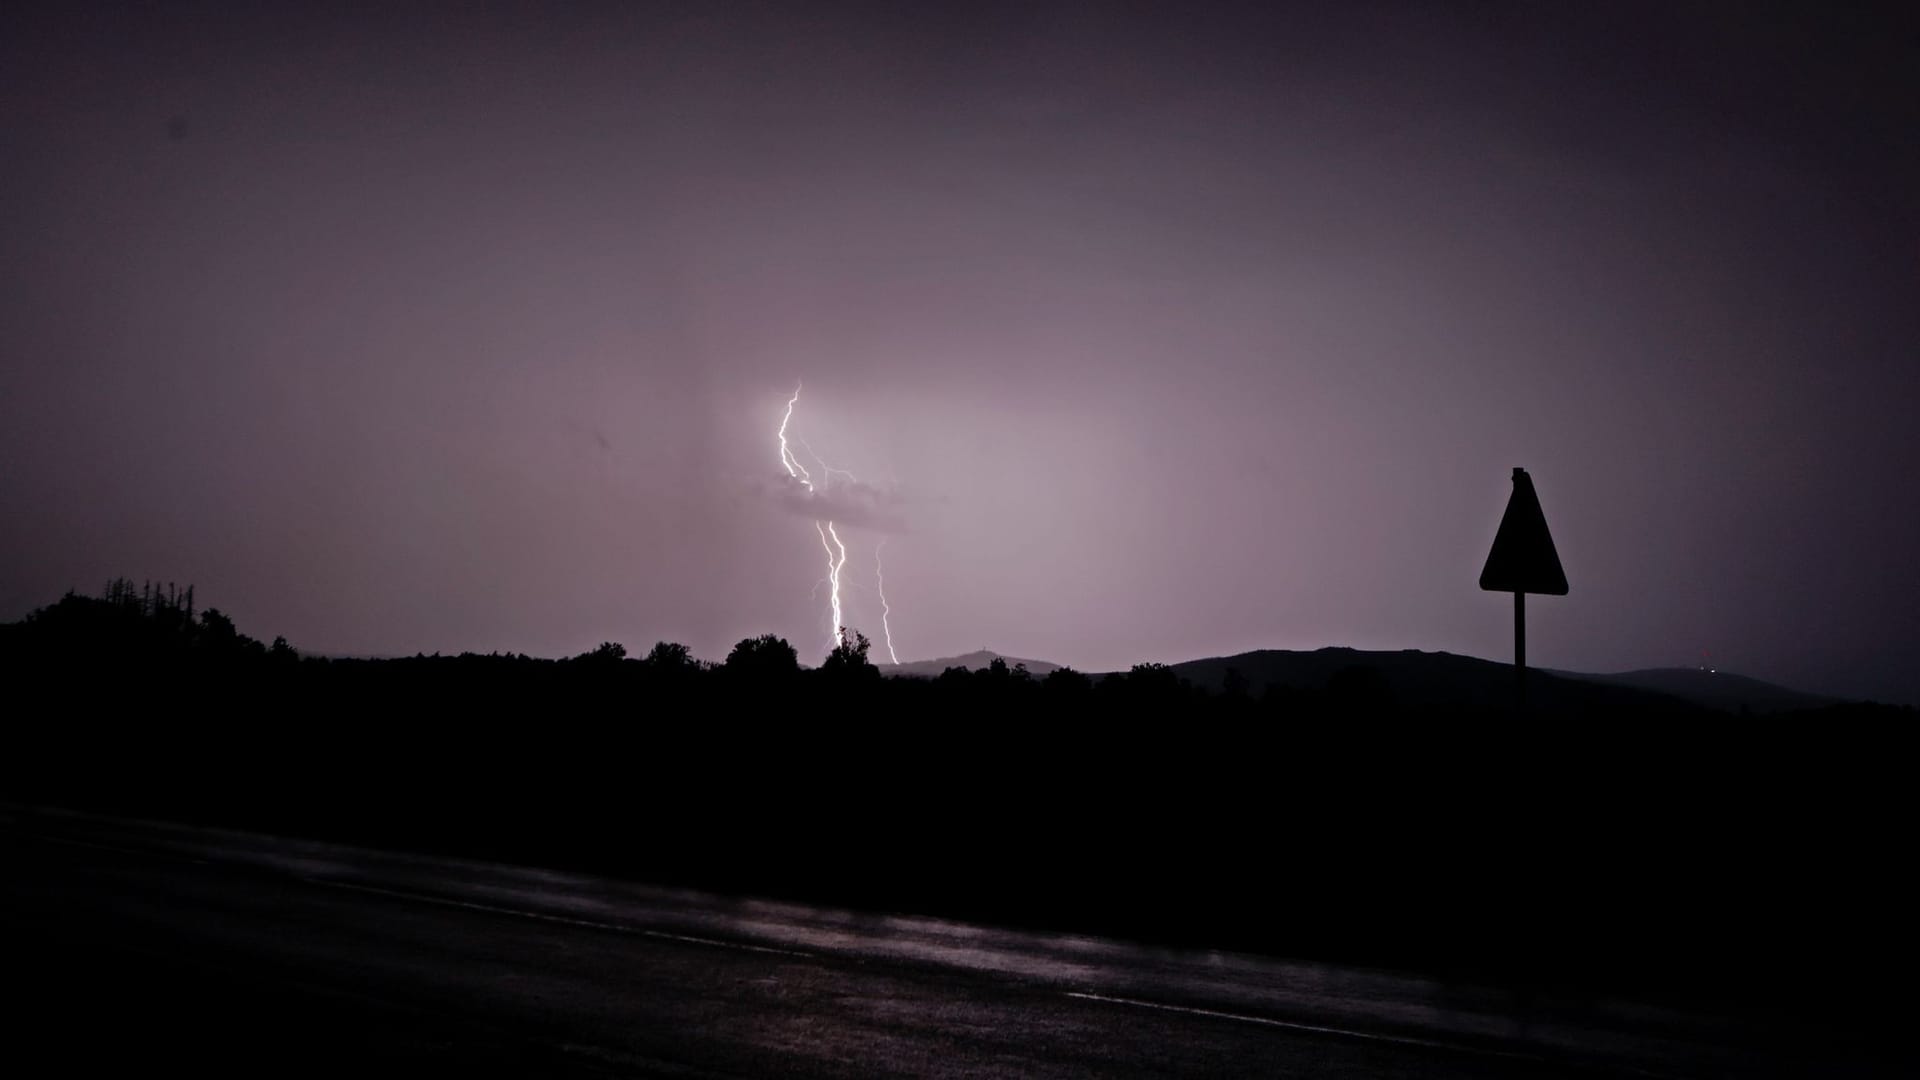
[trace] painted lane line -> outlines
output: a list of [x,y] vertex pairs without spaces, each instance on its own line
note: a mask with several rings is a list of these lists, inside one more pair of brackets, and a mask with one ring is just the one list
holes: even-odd
[[1337,1037],[1502,1058],[1541,1062],[1548,1059],[1532,1053],[1480,1047],[1410,1036],[1395,1035],[1280,1020],[1275,1018],[1137,999],[1071,991],[1067,991],[1064,996],[1092,1001],[1194,1015]]
[[717,939],[481,903],[407,891],[313,877],[302,877],[305,882],[326,887],[357,891],[411,901],[586,928],[704,946],[809,959],[817,958],[815,953]]

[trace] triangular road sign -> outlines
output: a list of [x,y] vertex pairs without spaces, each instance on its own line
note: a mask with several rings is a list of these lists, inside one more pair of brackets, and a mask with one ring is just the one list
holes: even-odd
[[1555,595],[1567,595],[1568,585],[1530,478],[1523,468],[1513,469],[1513,490],[1487,560],[1479,579],[1482,590]]

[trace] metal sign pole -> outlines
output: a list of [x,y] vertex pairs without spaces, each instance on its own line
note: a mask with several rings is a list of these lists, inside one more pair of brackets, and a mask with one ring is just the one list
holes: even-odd
[[1526,662],[1525,639],[1525,591],[1514,591],[1514,629],[1515,651],[1516,692],[1519,711],[1524,711],[1525,707]]

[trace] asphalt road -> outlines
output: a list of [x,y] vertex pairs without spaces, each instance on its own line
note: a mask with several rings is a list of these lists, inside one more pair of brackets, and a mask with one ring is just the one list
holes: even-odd
[[1110,941],[673,891],[578,875],[42,810],[0,807],[0,931],[9,987],[4,1059],[12,1076],[97,1075],[104,1069],[266,1074],[368,1070],[504,1075],[1168,1077],[1172,1076],[1438,1077],[1896,1075],[1852,1040],[1770,1017],[1727,1016],[1642,1001],[1522,994],[1395,973],[1225,953],[1164,950]]

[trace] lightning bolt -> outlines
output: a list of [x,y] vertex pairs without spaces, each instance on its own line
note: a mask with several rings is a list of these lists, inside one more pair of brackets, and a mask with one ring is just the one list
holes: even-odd
[[[794,393],[787,402],[776,435],[782,464],[790,478],[799,481],[810,495],[830,490],[835,476],[843,477],[847,483],[857,483],[857,478],[849,470],[833,467],[818,455],[805,440],[797,436],[793,439],[818,465],[822,479],[817,489],[810,473],[794,453],[788,437],[788,429],[802,388],[797,381]],[[844,644],[841,591],[842,573],[848,556],[845,544],[838,535],[834,521],[817,519],[814,523],[826,556],[828,573],[824,583],[828,585],[831,617],[830,649]],[[875,569],[877,590],[882,610],[883,637],[891,662],[897,663],[890,632],[890,609],[885,596],[881,552],[886,542],[883,536],[875,550]]]
[[884,573],[881,558],[887,539],[883,536],[877,545],[875,551],[875,564],[876,588],[882,611],[883,638],[891,662],[896,665],[899,663],[891,639],[889,620],[890,610],[884,591]]
[[796,437],[796,440],[801,446],[816,462],[820,467],[825,478],[822,485],[823,490],[830,490],[835,474],[844,477],[849,484],[858,481],[851,471],[834,467],[823,460],[804,439]]
[[[832,521],[825,522],[815,521],[816,527],[827,556],[832,624],[830,635],[830,648],[838,647],[844,641],[841,631],[842,611],[840,595],[840,570],[846,559],[845,546],[840,543]],[[803,385],[797,382],[794,393],[787,402],[777,434],[781,460],[790,477],[799,480],[810,494],[816,491],[810,474],[795,456],[787,439],[787,430]],[[840,548],[836,560],[834,547]]]
[[837,647],[845,642],[842,627],[842,614],[840,594],[840,574],[847,557],[846,549],[835,531],[833,522],[827,521],[823,529],[817,520],[816,527],[827,556],[828,578],[830,585],[830,601],[832,617],[832,630],[830,636],[830,647]]
[[801,384],[796,383],[796,390],[787,403],[784,415],[777,433],[782,463],[791,477],[800,480],[810,494],[814,489],[810,475],[793,454],[787,441],[786,433],[793,411],[801,392]]

